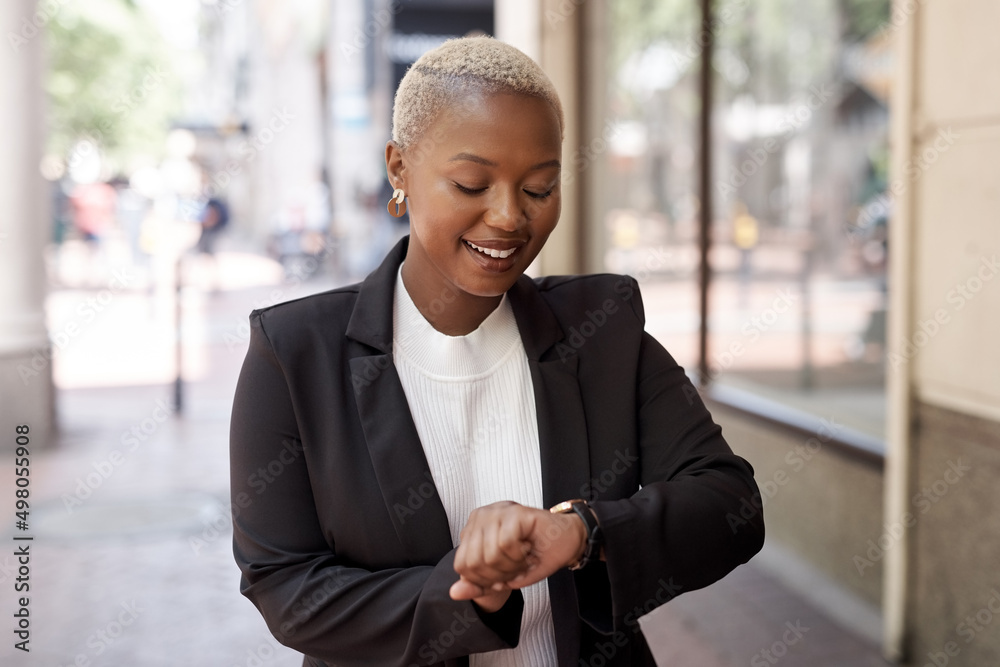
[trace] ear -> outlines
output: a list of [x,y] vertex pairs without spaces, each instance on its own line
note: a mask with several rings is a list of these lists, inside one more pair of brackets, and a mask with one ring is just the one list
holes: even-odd
[[387,142],[385,150],[385,159],[387,175],[390,183],[393,188],[399,188],[406,189],[405,182],[405,166],[403,162],[401,149],[395,141],[391,140]]

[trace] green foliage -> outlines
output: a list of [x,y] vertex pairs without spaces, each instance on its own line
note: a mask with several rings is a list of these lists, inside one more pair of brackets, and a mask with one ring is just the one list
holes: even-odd
[[49,103],[49,130],[48,150],[50,154],[66,156],[78,140],[89,138],[96,141],[104,154],[122,167],[144,156],[156,157],[160,153],[177,96],[177,80],[172,70],[168,48],[159,32],[142,10],[130,0],[88,0],[64,4],[47,26],[48,72],[46,87]]
[[891,0],[841,0],[842,10],[846,19],[846,40],[851,41],[861,41],[875,34],[886,25],[890,18]]

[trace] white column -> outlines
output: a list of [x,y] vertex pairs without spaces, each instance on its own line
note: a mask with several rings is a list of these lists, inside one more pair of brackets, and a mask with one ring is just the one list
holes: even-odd
[[35,0],[8,0],[0,4],[0,99],[0,128],[4,128],[4,146],[0,154],[0,450],[14,446],[14,425],[28,424],[32,444],[45,445],[54,431],[54,396],[51,347],[46,330],[44,305],[47,287],[42,252],[52,230],[48,190],[39,170],[44,134],[42,84],[43,28],[47,13],[38,13]]
[[579,77],[581,64],[578,55],[578,41],[580,33],[582,4],[563,0],[495,0],[496,37],[517,47],[536,60],[552,81],[560,97],[565,117],[563,152],[562,209],[559,223],[529,271],[531,275],[544,275],[578,273],[583,269],[578,252],[578,237],[582,232],[580,202],[582,174],[577,173],[575,155],[580,148],[581,138],[580,88]]
[[[897,522],[910,508],[914,479],[913,442],[913,363],[886,364],[887,402],[887,450],[885,460],[884,517],[887,522]],[[917,71],[918,16],[914,15],[895,34],[895,58],[891,110],[891,182],[905,182],[914,152],[914,120]],[[916,237],[914,220],[915,188],[908,189],[893,201],[892,223],[889,228],[892,257],[889,267],[890,302],[887,339],[890,348],[894,341],[911,340],[914,293],[914,241]],[[889,661],[899,661],[906,656],[911,609],[910,601],[911,567],[913,556],[913,532],[903,525],[904,532],[895,547],[886,551],[883,581],[883,653]],[[905,3],[895,0],[892,5],[897,9]]]

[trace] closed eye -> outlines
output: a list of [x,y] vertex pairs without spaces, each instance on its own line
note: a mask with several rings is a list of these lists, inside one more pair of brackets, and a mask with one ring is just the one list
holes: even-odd
[[469,188],[462,185],[456,182],[454,184],[457,189],[462,192],[466,194],[473,195],[479,194],[483,192],[487,189],[486,187],[480,188]]
[[[459,183],[455,182],[454,185],[460,191],[468,195],[477,195],[486,191],[489,187],[475,188],[471,188],[464,186]],[[526,194],[535,199],[544,199],[550,196],[554,192],[554,187],[545,192],[541,193],[525,190],[524,191]]]
[[551,189],[543,193],[537,193],[526,190],[524,192],[533,198],[538,199],[544,199],[548,197],[552,194],[554,189]]

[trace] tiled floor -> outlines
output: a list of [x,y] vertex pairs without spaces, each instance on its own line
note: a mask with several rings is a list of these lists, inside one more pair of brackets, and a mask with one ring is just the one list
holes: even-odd
[[[246,348],[232,322],[244,321],[249,309],[269,297],[259,289],[192,299],[193,320],[202,329],[189,336],[208,365],[200,380],[187,386],[184,415],[166,415],[172,389],[164,384],[61,390],[58,405],[62,433],[56,447],[35,452],[32,460],[31,653],[15,652],[9,637],[0,645],[0,665],[63,666],[263,667],[298,666],[302,656],[275,643],[254,607],[238,593],[238,573],[232,558],[228,498],[228,418],[235,378]],[[883,665],[876,648],[846,631],[751,562],[710,588],[684,595],[645,618],[643,626],[661,665],[675,667],[783,666],[840,667]],[[8,618],[15,560],[6,547],[0,556],[3,614]],[[12,489],[12,457],[5,456],[0,469],[3,489]],[[68,353],[87,355],[83,343]],[[299,288],[283,291],[284,299],[295,295]]]

